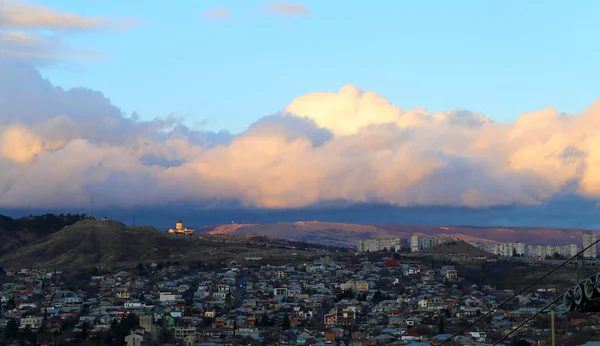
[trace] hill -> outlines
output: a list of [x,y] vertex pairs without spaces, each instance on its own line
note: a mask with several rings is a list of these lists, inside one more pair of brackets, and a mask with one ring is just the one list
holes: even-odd
[[439,226],[401,225],[365,225],[323,222],[295,222],[293,223],[244,224],[234,224],[210,226],[203,227],[202,231],[212,234],[253,235],[263,235],[307,242],[343,246],[355,246],[358,239],[409,237],[414,234],[434,236],[447,236],[465,241],[474,241],[482,243],[491,242],[520,242],[528,244],[550,245],[575,243],[581,244],[581,231],[570,229],[500,227]]
[[86,219],[88,217],[84,215],[61,214],[59,215],[49,214],[44,215],[24,217],[16,219],[6,216],[0,215],[0,255],[31,243],[58,231],[66,226],[72,225],[79,221]]
[[[213,239],[209,237],[178,236],[158,231],[151,227],[129,227],[120,222],[104,220],[83,220],[4,255],[0,257],[0,266],[10,268],[36,267],[55,268],[80,268],[103,264],[113,266],[124,266],[151,261],[177,261],[190,262],[232,259],[242,259],[250,253],[260,253],[260,256],[275,259],[290,256],[290,250],[281,244],[277,247],[265,248],[265,243],[247,238]],[[314,256],[315,252],[310,251],[294,250],[296,257]]]

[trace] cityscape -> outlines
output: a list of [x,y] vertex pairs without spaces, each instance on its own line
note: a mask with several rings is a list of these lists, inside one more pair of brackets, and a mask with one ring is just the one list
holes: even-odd
[[[41,241],[1,256],[0,326],[4,341],[20,344],[165,345],[334,345],[465,345],[486,344],[499,339],[542,346],[558,339],[560,345],[579,345],[596,339],[596,313],[585,309],[596,300],[596,290],[577,308],[564,298],[562,292],[573,289],[575,282],[595,279],[595,253],[573,244],[551,246],[516,243],[470,243],[449,237],[413,235],[409,238],[369,239],[358,240],[356,248],[332,246],[260,236],[241,236],[203,232],[184,232],[183,222],[177,220],[175,229],[161,231],[125,225],[105,218],[97,220],[87,215],[67,215],[57,217],[67,224]],[[107,259],[95,264],[84,261],[78,264],[78,256],[104,256],[116,239],[121,243],[137,243],[146,256],[133,255],[141,261],[131,264]],[[54,258],[35,259],[27,249],[53,248],[90,236],[101,246],[67,250],[68,263],[60,264]],[[584,246],[593,249],[598,245],[595,232],[580,232]],[[156,237],[150,246],[160,252],[159,244],[168,246],[172,253],[165,257],[147,250],[148,236]],[[531,287],[523,286],[556,269],[555,277]],[[560,297],[550,316],[543,306]],[[192,254],[173,257],[175,247],[180,252],[191,248]],[[111,234],[103,239],[93,236],[99,232]],[[48,223],[57,216],[40,216]],[[568,264],[570,257],[585,261]],[[37,217],[28,217],[27,222],[37,222]],[[575,270],[578,276],[577,281],[571,276]]]
[[598,42],[599,1],[444,1],[239,0],[121,1],[0,0],[0,346],[375,346],[600,346],[600,46]]
[[[595,232],[591,231],[583,231],[582,238],[583,249],[576,244],[552,245],[538,245],[519,243],[513,243],[491,242],[487,243],[473,242],[468,242],[470,245],[495,255],[507,257],[515,256],[536,258],[541,259],[551,258],[568,259],[572,257],[576,257],[581,250],[585,249],[580,257],[593,259],[597,259],[597,236]],[[454,241],[451,237],[444,237],[412,235],[409,239],[403,238],[381,239],[371,239],[359,240],[357,243],[357,250],[361,253],[387,251],[396,252],[407,251],[416,252],[442,244]]]

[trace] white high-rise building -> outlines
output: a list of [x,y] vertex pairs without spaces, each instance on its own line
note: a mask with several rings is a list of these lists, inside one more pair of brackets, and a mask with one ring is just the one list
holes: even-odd
[[420,250],[419,243],[419,236],[417,235],[411,235],[409,242],[410,250],[412,252],[416,252]]
[[392,238],[388,239],[362,239],[357,241],[357,249],[359,253],[372,252],[376,252],[385,250],[389,251],[398,252],[402,250],[408,249],[408,240],[404,238]]
[[[585,249],[596,241],[596,236],[595,232],[590,231],[587,231],[583,232],[583,248]],[[595,245],[584,251],[583,256],[585,258],[596,258],[597,256],[597,250]]]
[[411,252],[415,252],[430,248],[443,243],[451,242],[452,238],[448,237],[430,236],[421,236],[414,234],[409,238],[409,245]]

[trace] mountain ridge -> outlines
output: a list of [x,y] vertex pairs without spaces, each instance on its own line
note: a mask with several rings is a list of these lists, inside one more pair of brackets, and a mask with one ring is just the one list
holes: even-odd
[[262,235],[287,239],[332,245],[354,246],[359,239],[380,238],[407,238],[414,234],[419,234],[429,236],[444,236],[466,241],[485,243],[494,242],[518,242],[537,245],[581,244],[581,229],[572,229],[540,227],[492,227],[470,226],[442,226],[373,224],[351,224],[332,222],[305,221],[256,224],[231,224],[207,226],[201,230],[209,234],[252,235]]

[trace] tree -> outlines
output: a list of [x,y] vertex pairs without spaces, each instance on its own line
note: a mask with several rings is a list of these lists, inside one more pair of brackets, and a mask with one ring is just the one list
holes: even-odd
[[19,330],[19,326],[16,320],[15,319],[11,319],[7,324],[4,331],[4,340],[9,341],[13,340],[14,339],[18,336]]
[[525,340],[519,340],[513,339],[513,343],[512,341],[511,346],[530,346],[533,345],[529,342]]
[[354,299],[355,297],[353,291],[349,290],[344,290],[343,292],[337,295],[337,297],[336,297],[338,302],[344,299]]
[[158,263],[156,267],[157,270],[160,271],[164,268],[164,265],[162,261]]
[[136,267],[137,271],[138,269],[138,274],[141,275],[142,275],[144,269],[144,265],[141,263],[139,263]]
[[138,300],[141,302],[145,302],[145,296],[143,292],[138,296]]
[[512,257],[518,257],[518,255],[516,251],[516,249],[517,248],[513,247],[512,252]]
[[87,304],[83,304],[79,313],[79,316],[87,316],[89,315],[89,311],[90,309],[88,305]]
[[22,331],[19,335],[19,340],[23,343],[30,343],[34,345],[37,344],[37,336],[36,332],[33,331],[27,326],[24,331]]
[[260,321],[260,325],[263,326],[268,326],[270,325],[270,321],[266,313],[262,316],[262,317]]
[[8,310],[12,310],[16,308],[16,303],[14,298],[10,298],[7,303],[7,306]]
[[[123,345],[125,336],[127,336],[133,328],[139,326],[139,318],[133,314],[129,314],[120,321],[120,323],[114,325],[114,330],[115,340],[117,345]],[[113,326],[110,327],[113,329]]]
[[384,300],[384,298],[381,291],[379,289],[373,296],[372,300],[373,304],[377,304]]
[[89,335],[89,324],[87,321],[83,323],[80,334],[80,339],[83,341],[87,340]]
[[439,329],[438,333],[441,334],[445,334],[444,315],[440,315],[439,325]]
[[290,319],[288,314],[287,312],[284,316],[282,323],[282,330],[289,330],[291,328],[291,324]]

